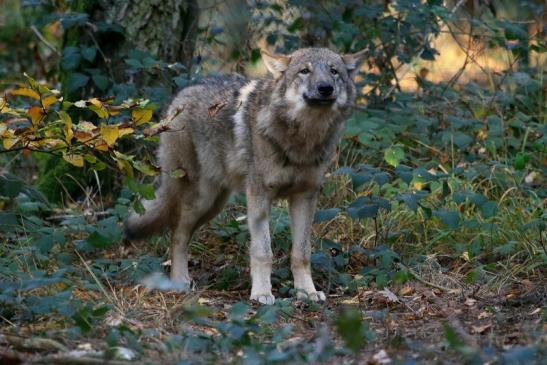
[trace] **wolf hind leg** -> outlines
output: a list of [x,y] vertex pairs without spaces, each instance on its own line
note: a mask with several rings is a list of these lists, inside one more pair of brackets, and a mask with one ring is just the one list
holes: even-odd
[[194,233],[199,227],[213,218],[220,212],[229,196],[230,191],[225,189],[208,189],[207,194],[194,193],[186,195],[194,201],[183,203],[180,207],[180,212],[178,222],[172,231],[171,244],[171,279],[173,283],[185,289],[190,289],[192,280],[189,274],[188,266],[189,244]]

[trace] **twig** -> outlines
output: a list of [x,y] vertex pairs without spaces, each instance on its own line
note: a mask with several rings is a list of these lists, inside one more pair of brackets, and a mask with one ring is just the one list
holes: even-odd
[[60,55],[60,52],[50,43],[49,43],[39,31],[36,27],[37,26],[32,25],[30,28],[40,40],[41,41],[51,50],[55,53],[55,54]]

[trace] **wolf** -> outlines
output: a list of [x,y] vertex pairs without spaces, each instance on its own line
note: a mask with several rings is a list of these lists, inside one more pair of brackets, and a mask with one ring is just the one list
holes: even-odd
[[[289,204],[290,225],[292,233],[291,266],[297,297],[320,301],[326,300],[325,293],[317,290],[312,279],[310,261],[312,224],[322,181],[333,158],[345,121],[350,114],[356,98],[355,76],[366,55],[366,50],[351,54],[340,54],[325,48],[303,48],[289,55],[273,54],[262,50],[262,58],[269,73],[265,78],[248,80],[241,76],[207,78],[182,90],[175,98],[168,109],[167,115],[171,115],[170,129],[161,134],[158,158],[162,173],[155,199],[144,203],[145,211],[143,215],[132,213],[126,223],[126,235],[128,239],[138,239],[167,230],[171,231],[171,278],[174,283],[189,287],[191,280],[188,269],[188,246],[194,232],[220,212],[232,192],[239,191],[246,194],[248,225],[251,237],[250,248],[251,299],[267,305],[275,303],[271,285],[272,257],[269,218],[271,203],[277,199],[287,199]],[[184,177],[174,178],[169,172],[182,169]]]

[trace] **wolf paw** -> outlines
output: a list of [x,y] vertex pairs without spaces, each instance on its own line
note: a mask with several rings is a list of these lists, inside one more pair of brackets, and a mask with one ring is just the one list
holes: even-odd
[[305,292],[307,291],[302,290],[298,290],[295,296],[299,299],[306,299],[310,300],[314,302],[322,302],[326,301],[326,296],[323,291]]
[[252,294],[250,298],[250,300],[254,300],[257,301],[262,304],[269,305],[273,305],[275,301],[275,297],[270,293],[266,293],[268,294]]

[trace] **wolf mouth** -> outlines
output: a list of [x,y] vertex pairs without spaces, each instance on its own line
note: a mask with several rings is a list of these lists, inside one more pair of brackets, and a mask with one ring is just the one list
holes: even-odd
[[327,98],[321,97],[310,97],[303,93],[303,97],[307,105],[312,106],[329,106],[333,104],[336,100],[336,98],[330,97],[325,97]]

